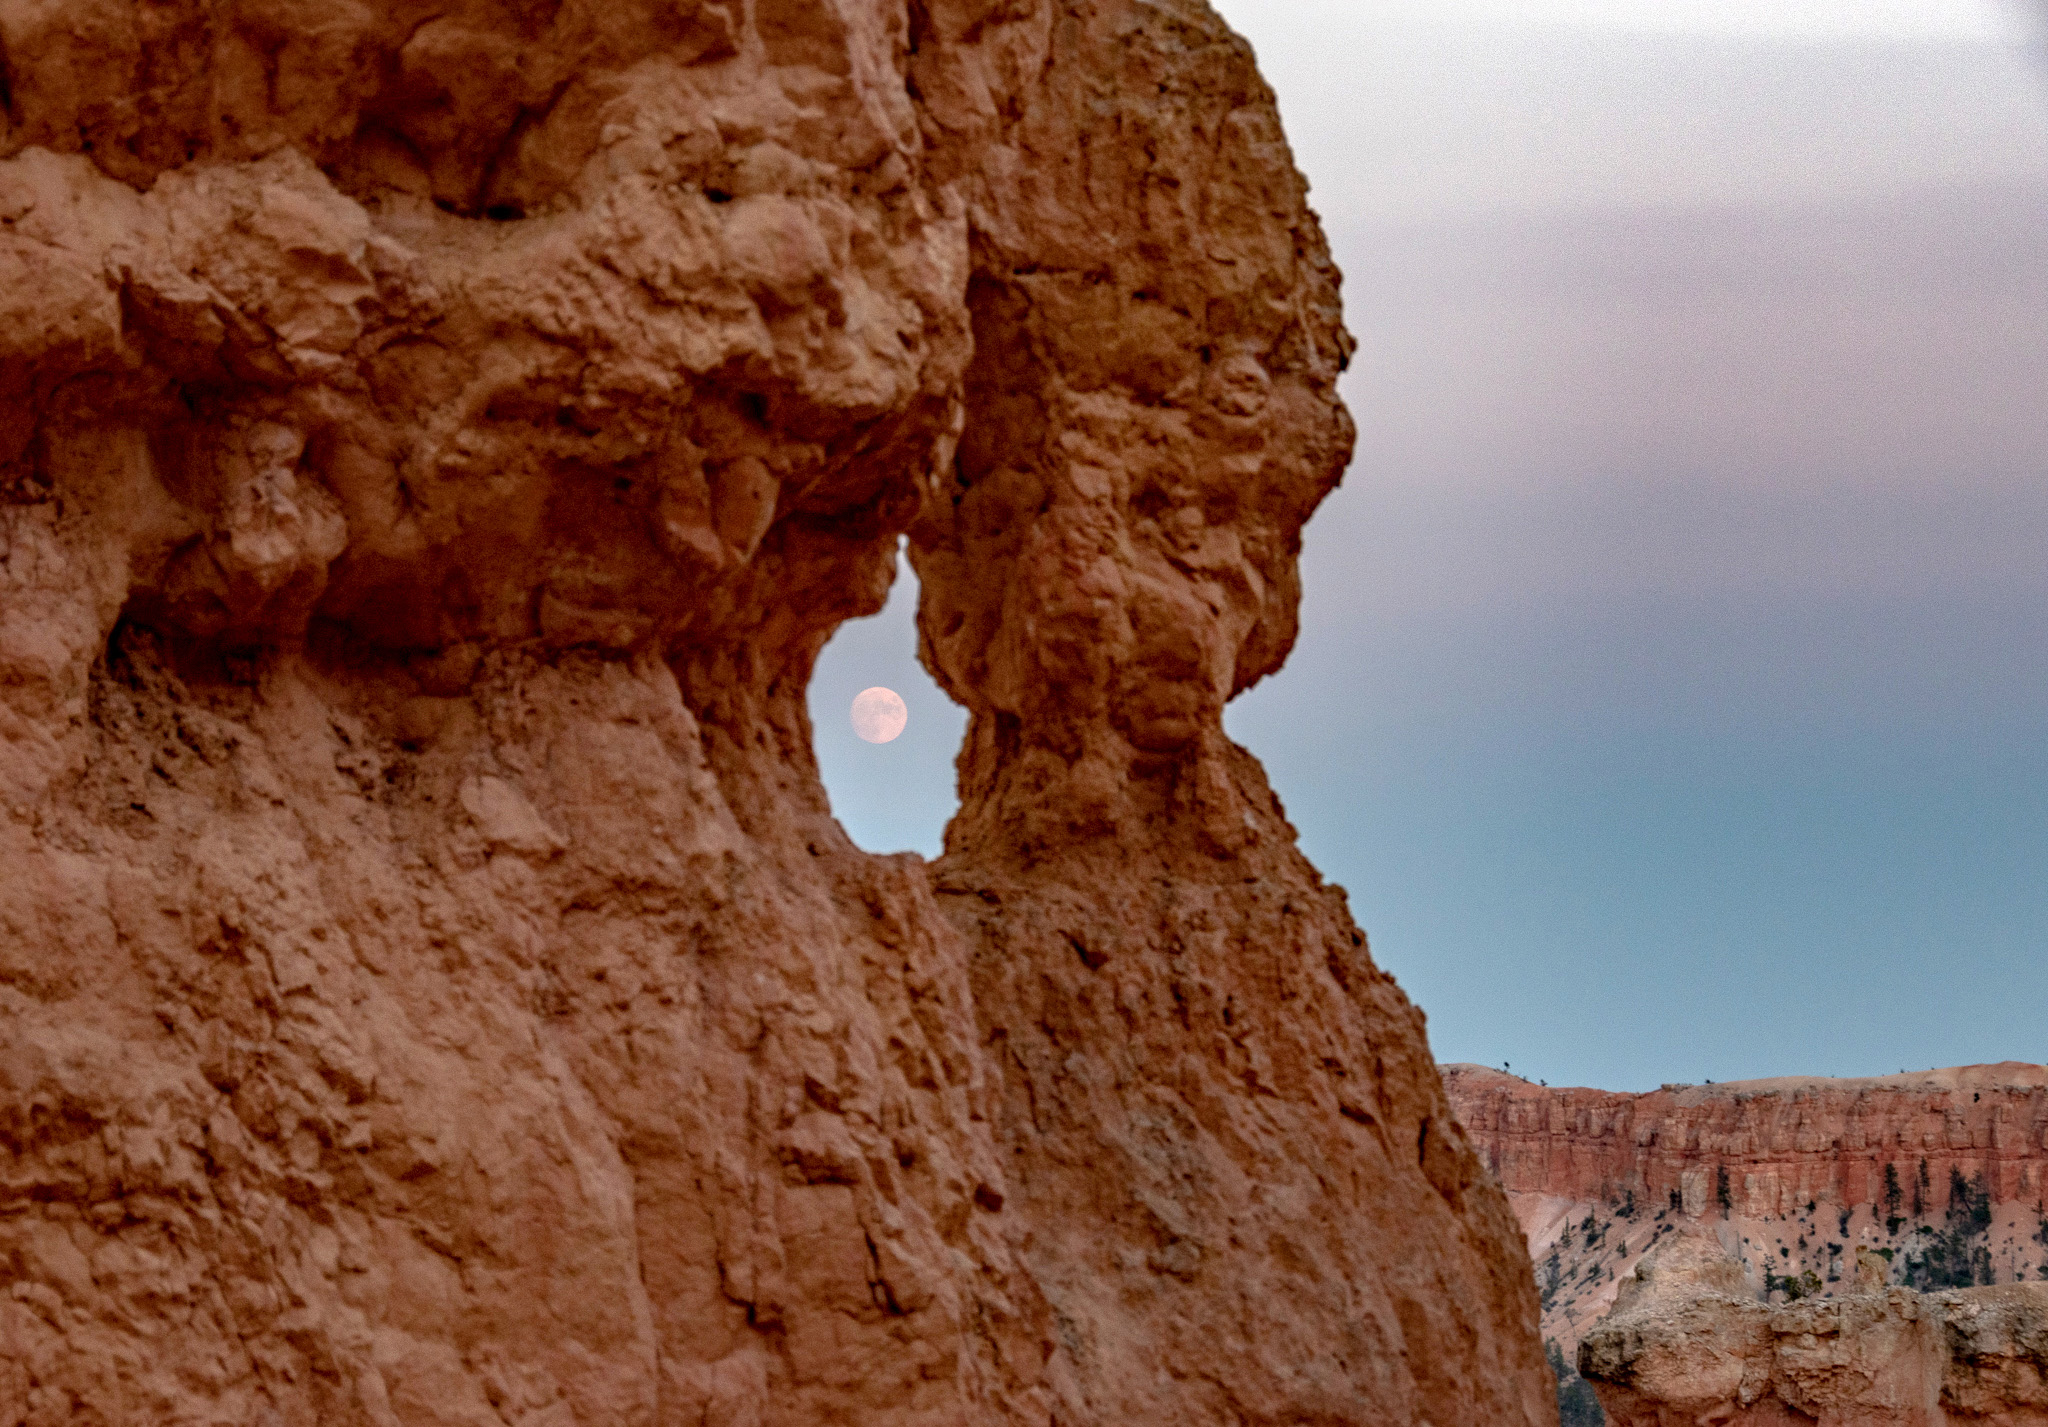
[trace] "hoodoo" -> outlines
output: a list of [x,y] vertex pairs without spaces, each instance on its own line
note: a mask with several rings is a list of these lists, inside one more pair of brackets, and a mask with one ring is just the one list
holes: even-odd
[[[1224,701],[1280,666],[1294,636],[1300,530],[1348,459],[1337,279],[1250,51],[1198,0],[83,0],[0,7],[0,1271],[0,1424],[378,1424],[1520,1424],[1553,1420],[1533,1286],[1514,1219],[1452,1116],[1417,1013],[1371,961],[1340,895],[1306,864],[1257,764],[1222,735]],[[813,659],[839,622],[880,607],[904,535],[923,581],[922,659],[972,716],[944,858],[868,856],[845,839],[820,789],[803,698]]]

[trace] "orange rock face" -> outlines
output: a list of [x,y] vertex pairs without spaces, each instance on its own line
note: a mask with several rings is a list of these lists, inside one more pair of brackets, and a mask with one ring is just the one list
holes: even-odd
[[[1249,52],[1198,0],[327,3],[91,0],[0,7],[0,1186],[0,1424],[372,1424],[1541,1423],[1551,1411],[1529,1271],[1507,1206],[1451,1115],[1416,1012],[1371,961],[1340,897],[1305,863],[1257,765],[1220,732],[1224,700],[1280,665],[1294,634],[1300,529],[1348,457],[1336,277]],[[973,717],[944,859],[864,855],[831,819],[811,751],[803,689],[832,629],[881,605],[904,534],[923,579],[922,656]]]

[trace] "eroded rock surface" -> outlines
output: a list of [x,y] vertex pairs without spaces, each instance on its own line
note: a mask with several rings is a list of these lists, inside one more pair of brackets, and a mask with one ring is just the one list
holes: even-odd
[[[1278,666],[1293,637],[1300,528],[1348,457],[1336,277],[1249,52],[1198,0],[609,0],[605,2],[0,4],[0,1278],[0,1424],[1525,1423],[1549,1414],[1534,1296],[1513,1219],[1450,1113],[1415,1013],[1306,861],[1255,763],[1221,735],[1223,701]],[[923,579],[923,657],[973,719],[942,861],[862,854],[831,819],[810,748],[804,685],[835,625],[881,605],[904,532]]]
[[1772,1307],[1748,1292],[1743,1267],[1709,1235],[1684,1235],[1662,1243],[1623,1284],[1614,1311],[1587,1334],[1578,1353],[1579,1372],[1593,1384],[1612,1427],[1667,1427],[1677,1423],[1735,1427],[1935,1427],[1966,1423],[1986,1427],[2040,1427],[2048,1418],[2048,1283],[2011,1284],[1923,1294],[1885,1284],[1885,1260],[1866,1250],[1858,1279],[1843,1293]]

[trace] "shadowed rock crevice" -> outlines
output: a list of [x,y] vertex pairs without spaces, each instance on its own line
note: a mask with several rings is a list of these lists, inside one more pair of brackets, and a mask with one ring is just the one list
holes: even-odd
[[[1348,459],[1336,277],[1248,50],[1197,0],[1016,3],[208,4],[94,3],[0,13],[14,102],[0,156],[0,1163],[0,1423],[1539,1423],[1549,1410],[1533,1288],[1508,1211],[1450,1117],[1420,1021],[1306,861],[1256,763],[1220,732],[1224,700],[1277,667],[1294,634],[1300,528]],[[922,580],[921,653],[972,720],[944,859],[863,855],[832,820],[817,775],[803,691],[837,624],[881,608],[904,533]]]

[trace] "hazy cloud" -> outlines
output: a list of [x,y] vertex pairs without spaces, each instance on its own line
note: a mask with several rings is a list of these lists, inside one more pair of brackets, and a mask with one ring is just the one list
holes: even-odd
[[2038,392],[2048,353],[2048,114],[2039,78],[2009,41],[1793,43],[1476,25],[1423,42],[1350,6],[1313,45],[1301,35],[1329,10],[1248,14],[1344,269],[1359,357],[1344,386],[1362,427],[1357,464],[1307,534],[1303,637],[1287,670],[1231,707],[1230,729],[1264,758],[1317,863],[1349,888],[1378,954],[1429,1012],[1439,1054],[1537,1067],[1547,1078],[1626,1086],[1776,1072],[1847,1073],[2039,1053],[2024,1003],[2048,989],[2048,561],[2048,447]]

